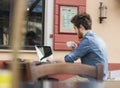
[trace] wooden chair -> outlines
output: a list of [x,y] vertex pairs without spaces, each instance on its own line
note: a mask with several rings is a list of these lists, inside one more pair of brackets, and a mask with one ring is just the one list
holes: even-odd
[[38,78],[42,78],[47,77],[51,75],[58,74],[73,74],[80,75],[89,76],[94,78],[99,81],[102,81],[103,79],[103,64],[99,64],[101,63],[97,64],[97,65],[96,67],[88,65],[82,64],[65,63],[60,63],[50,64],[36,65],[36,63],[32,63],[34,62],[30,63],[27,65],[29,68],[31,72],[31,75],[32,81],[37,81]]

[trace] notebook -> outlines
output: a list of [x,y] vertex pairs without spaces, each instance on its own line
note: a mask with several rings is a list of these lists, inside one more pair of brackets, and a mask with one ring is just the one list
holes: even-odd
[[43,60],[47,57],[51,56],[52,54],[52,50],[50,46],[47,46],[35,45],[35,48],[38,56],[38,60],[41,62]]

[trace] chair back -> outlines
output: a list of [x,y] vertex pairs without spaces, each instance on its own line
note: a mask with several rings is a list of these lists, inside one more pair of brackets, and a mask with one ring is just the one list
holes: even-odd
[[42,78],[47,77],[51,75],[60,74],[71,74],[80,75],[92,77],[99,81],[102,81],[103,79],[103,64],[100,64],[100,63],[96,65],[96,67],[88,65],[82,64],[65,63],[61,63],[49,64],[36,65],[36,64],[32,62],[33,63],[29,63],[31,75],[32,81],[37,81],[38,78]]

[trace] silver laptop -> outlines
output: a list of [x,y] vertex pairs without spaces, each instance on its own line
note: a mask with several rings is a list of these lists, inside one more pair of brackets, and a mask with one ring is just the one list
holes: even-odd
[[38,58],[40,62],[43,60],[47,57],[51,56],[52,54],[52,50],[50,46],[47,46],[35,45],[36,53],[37,51]]

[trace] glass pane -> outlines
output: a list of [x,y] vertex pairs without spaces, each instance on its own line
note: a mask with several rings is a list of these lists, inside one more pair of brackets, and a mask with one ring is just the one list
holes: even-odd
[[28,0],[27,8],[27,12],[26,25],[26,30],[24,31],[25,33],[25,40],[24,45],[31,45],[29,46],[33,45],[37,45],[36,44],[42,45],[43,43],[43,25],[42,27],[43,21],[43,4],[42,0]]
[[[44,20],[43,22],[44,17],[43,19],[44,15],[43,17],[44,11],[43,9],[44,5],[44,0],[27,0],[28,2],[27,1],[27,6],[26,11],[27,13],[24,25],[25,25],[23,29],[23,33],[24,39],[22,42],[23,46],[26,47],[34,47],[34,45],[43,45],[44,33],[43,26]],[[10,26],[9,28],[10,22],[9,24],[10,14],[13,12],[11,12],[13,8],[11,7],[13,6],[11,2],[14,0],[0,0],[0,49],[1,47],[4,48],[9,46],[10,34],[10,28],[9,30]]]
[[9,27],[9,19],[10,5],[10,0],[0,0],[0,45],[8,45],[8,41]]

